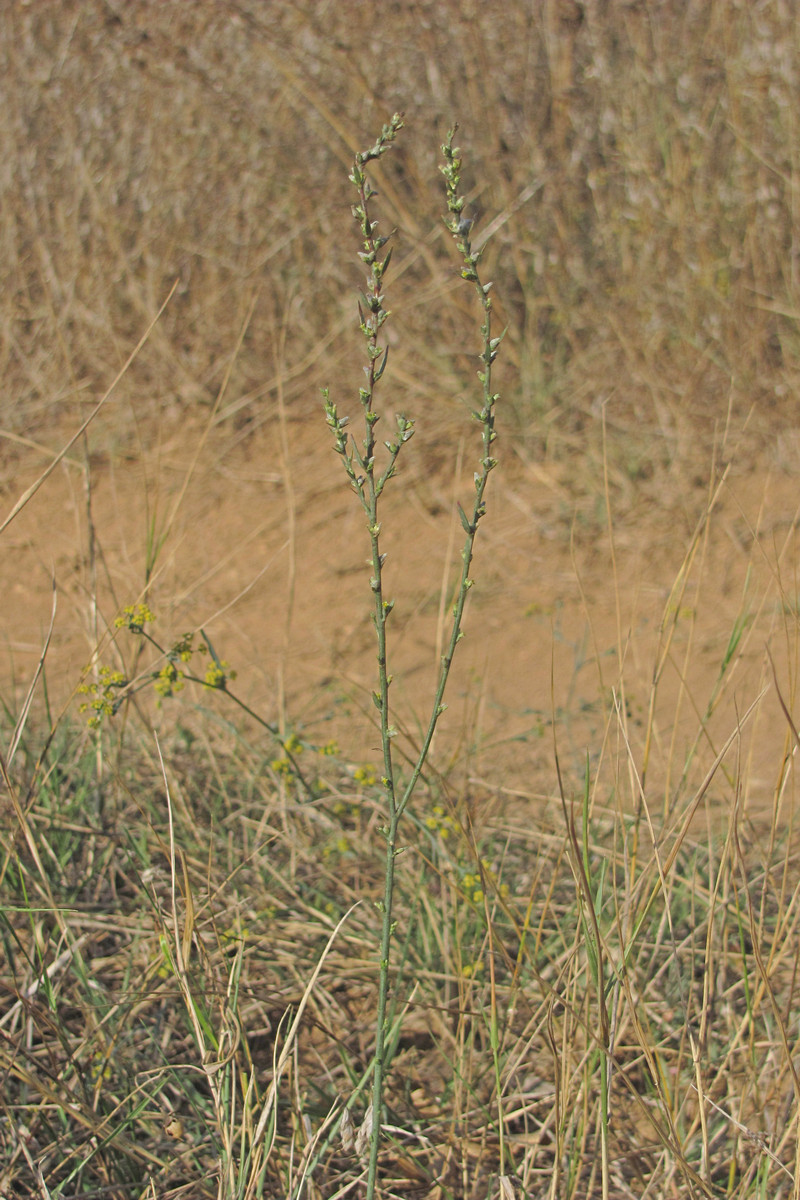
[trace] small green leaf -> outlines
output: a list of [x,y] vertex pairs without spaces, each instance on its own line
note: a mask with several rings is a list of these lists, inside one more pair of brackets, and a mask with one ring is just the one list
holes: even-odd
[[387,345],[384,351],[382,360],[380,364],[376,369],[374,375],[374,381],[377,382],[382,376],[384,372],[388,358],[389,346]]

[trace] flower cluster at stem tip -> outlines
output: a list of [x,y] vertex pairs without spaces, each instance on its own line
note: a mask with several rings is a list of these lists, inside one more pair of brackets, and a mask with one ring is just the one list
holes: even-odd
[[235,679],[235,673],[230,671],[229,664],[226,660],[214,660],[208,667],[204,676],[203,686],[207,689],[211,689],[224,690],[228,679]]
[[[125,607],[114,622],[116,629],[125,629],[135,635],[143,638],[165,657],[163,665],[148,676],[142,676],[141,682],[135,683],[127,678],[123,671],[101,666],[94,681],[80,685],[78,693],[93,697],[80,705],[80,712],[90,712],[89,728],[99,728],[104,718],[112,716],[117,712],[124,698],[150,682],[160,701],[182,691],[188,679],[200,683],[208,690],[225,690],[229,681],[237,677],[227,661],[218,658],[205,640],[195,645],[193,632],[185,633],[169,650],[164,650],[145,628],[157,619],[147,604],[139,603]],[[210,654],[212,658],[201,679],[188,675],[180,666],[189,663],[195,653]]]
[[93,696],[91,700],[84,701],[80,706],[80,713],[91,712],[88,722],[89,728],[98,729],[104,717],[113,716],[117,710],[121,701],[123,690],[127,687],[128,681],[124,673],[106,666],[101,666],[98,673],[98,678],[95,682],[82,684],[78,689],[79,694]]
[[152,623],[155,619],[154,615],[146,604],[140,603],[139,604],[126,606],[120,616],[116,620],[114,625],[118,628],[126,628],[131,632],[137,634],[143,633],[145,624]]

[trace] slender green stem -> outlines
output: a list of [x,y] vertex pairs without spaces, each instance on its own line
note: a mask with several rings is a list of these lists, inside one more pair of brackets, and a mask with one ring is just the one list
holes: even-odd
[[427,758],[439,718],[445,709],[443,700],[457,644],[463,636],[463,618],[468,594],[473,585],[470,573],[478,525],[486,511],[485,496],[489,475],[497,463],[491,451],[495,440],[495,404],[499,397],[492,390],[492,365],[503,336],[492,337],[492,302],[490,297],[491,283],[483,284],[479,274],[480,252],[473,252],[469,238],[472,222],[464,217],[465,199],[460,193],[460,171],[462,163],[459,149],[453,145],[457,125],[450,131],[442,149],[445,161],[441,168],[446,180],[448,210],[447,227],[454,236],[458,250],[463,260],[462,277],[475,285],[484,314],[481,330],[483,345],[480,357],[482,367],[477,376],[482,387],[482,405],[480,410],[473,411],[473,417],[481,424],[483,452],[480,463],[481,470],[474,474],[475,496],[471,514],[467,515],[459,503],[459,513],[466,537],[461,553],[462,566],[457,595],[453,610],[450,637],[442,659],[429,722],[417,759],[400,801],[399,809],[401,816],[411,798]]
[[444,710],[444,695],[457,643],[463,635],[462,625],[468,592],[472,586],[470,570],[477,527],[486,510],[485,494],[488,477],[496,462],[491,453],[494,438],[494,406],[497,396],[491,391],[491,368],[501,339],[491,336],[491,284],[482,285],[478,272],[479,255],[471,250],[468,222],[463,219],[464,200],[459,191],[460,152],[453,147],[454,129],[443,147],[448,211],[447,225],[454,236],[462,259],[462,276],[476,285],[483,310],[481,366],[482,405],[473,415],[481,423],[483,450],[479,471],[474,475],[475,499],[469,516],[459,504],[459,513],[466,536],[462,552],[462,566],[448,644],[442,659],[425,736],[408,780],[399,796],[391,745],[396,732],[391,722],[389,690],[392,680],[388,665],[387,624],[394,602],[385,599],[380,535],[379,502],[386,484],[394,474],[399,452],[414,433],[413,422],[402,414],[396,418],[397,430],[393,438],[383,443],[389,457],[383,470],[376,465],[376,427],[380,419],[373,396],[387,364],[388,346],[380,345],[380,332],[389,315],[384,306],[383,282],[392,251],[383,252],[389,238],[380,236],[370,214],[370,201],[374,193],[364,168],[390,148],[403,124],[398,114],[383,129],[373,148],[357,155],[350,178],[359,196],[352,210],[364,240],[360,257],[369,272],[359,305],[360,327],[366,343],[366,385],[359,390],[365,434],[360,445],[347,434],[348,417],[341,417],[326,391],[324,396],[326,417],[346,472],[366,516],[371,548],[371,576],[378,665],[377,687],[372,696],[379,713],[387,822],[382,832],[387,839],[379,957],[379,975],[366,1200],[372,1200],[376,1190],[386,1058],[389,995],[391,983],[391,947],[395,924],[393,917],[394,881],[400,823],[427,761],[438,720]]

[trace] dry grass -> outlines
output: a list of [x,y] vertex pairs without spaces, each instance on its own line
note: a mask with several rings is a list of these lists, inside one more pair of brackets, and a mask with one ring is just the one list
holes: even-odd
[[[796,703],[798,608],[794,511],[746,528],[749,581],[733,624],[719,629],[712,687],[696,683],[703,617],[719,603],[709,547],[719,477],[759,469],[796,476],[798,131],[797,25],[790,4],[712,3],[507,5],[428,5],[47,2],[2,7],[0,61],[8,99],[0,123],[0,361],[4,379],[2,486],[7,508],[92,409],[178,279],[176,294],[83,445],[85,478],[101,478],[126,457],[208,427],[246,444],[265,423],[306,423],[323,383],[357,387],[347,171],[354,151],[398,108],[412,133],[379,172],[383,220],[394,225],[392,378],[412,416],[428,414],[422,471],[435,481],[453,466],[444,436],[473,374],[474,324],[446,247],[435,156],[448,124],[460,120],[500,316],[507,324],[505,456],[548,475],[554,524],[577,545],[657,507],[665,524],[701,517],[654,635],[639,633],[627,580],[606,548],[599,552],[617,620],[613,660],[596,644],[583,651],[599,681],[591,707],[536,713],[556,745],[529,788],[459,769],[429,774],[398,862],[398,934],[382,1194],[472,1200],[487,1196],[784,1199],[800,1197],[797,962]],[[8,686],[0,872],[0,1193],[10,1197],[358,1196],[363,1165],[337,1129],[346,1103],[359,1127],[374,1034],[381,805],[367,771],[306,746],[298,758],[312,789],[298,788],[273,748],[215,703],[162,737],[160,762],[144,708],[99,738],[50,713],[41,678],[30,719]],[[88,553],[81,568],[98,635],[103,632],[103,564]]]
[[[755,714],[746,712],[698,786],[677,787],[671,812],[639,792],[640,751],[627,752],[625,716],[611,720],[601,760],[582,801],[472,789],[463,795],[432,779],[408,826],[398,869],[398,936],[382,1179],[385,1194],[480,1197],[492,1193],[498,1171],[531,1196],[792,1196],[796,1139],[797,849],[792,748],[775,772],[773,816],[749,816],[748,736]],[[166,776],[150,739],[131,728],[124,752],[99,775],[95,742],[64,729],[50,748],[46,770],[18,755],[16,802],[3,864],[3,1190],[6,1195],[256,1195],[292,1195],[333,1196],[356,1189],[362,1166],[333,1129],[347,1101],[357,1128],[365,1112],[376,973],[374,907],[382,887],[376,845],[385,816],[375,788],[324,755],[299,754],[317,797],[275,779],[260,748],[233,734],[197,742],[188,732],[163,748]],[[266,1143],[253,1144],[253,1131],[267,1102]],[[730,789],[735,797],[729,819],[713,797]]]
[[493,228],[487,260],[507,315],[518,427],[526,449],[564,454],[596,428],[599,405],[625,427],[631,475],[647,475],[690,449],[697,431],[757,409],[784,407],[793,387],[797,356],[796,143],[797,77],[791,9],[720,2],[694,7],[621,5],[612,19],[595,4],[512,6],[500,22],[489,8],[422,4],[401,14],[360,5],[278,5],[266,16],[259,6],[131,3],[119,8],[97,3],[10,5],[3,14],[3,69],[9,100],[2,126],[4,287],[0,301],[7,430],[32,436],[88,404],[122,361],[177,277],[180,287],[147,357],[130,375],[107,438],[130,440],[135,414],[144,438],[156,412],[177,420],[213,398],[255,289],[262,293],[219,418],[257,424],[274,416],[274,320],[287,320],[285,399],[291,407],[319,391],[319,378],[346,375],[354,273],[339,244],[349,231],[346,168],[365,133],[400,108],[417,135],[384,169],[383,210],[398,227],[395,303],[403,365],[396,378],[420,405],[468,380],[471,367],[450,348],[465,345],[465,305],[444,259],[436,165],[437,146],[455,116],[469,135],[476,207]]

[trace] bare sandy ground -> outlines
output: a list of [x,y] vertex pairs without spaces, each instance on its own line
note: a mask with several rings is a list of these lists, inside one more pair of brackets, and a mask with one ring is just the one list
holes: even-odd
[[[731,465],[718,487],[699,476],[636,484],[617,515],[600,492],[590,519],[570,502],[570,463],[540,467],[503,445],[474,565],[474,589],[436,749],[436,764],[453,779],[480,779],[490,787],[555,792],[554,738],[567,773],[578,775],[587,752],[593,770],[609,754],[647,767],[664,787],[699,735],[708,763],[764,687],[768,688],[737,749],[750,757],[750,799],[770,803],[788,733],[765,650],[769,642],[784,699],[791,707],[797,618],[797,475],[800,459],[783,440]],[[267,421],[245,438],[224,424],[212,427],[193,468],[204,427],[166,414],[158,443],[137,454],[116,452],[107,432],[87,464],[77,445],[3,534],[5,593],[2,658],[3,699],[13,709],[33,675],[49,624],[54,579],[58,606],[45,668],[51,709],[78,714],[74,694],[96,645],[95,625],[103,637],[99,660],[117,667],[120,655],[108,638],[119,610],[144,596],[149,521],[164,539],[146,596],[158,619],[152,631],[167,646],[188,630],[203,630],[237,673],[235,689],[261,714],[319,744],[335,737],[351,762],[379,761],[370,695],[375,668],[363,515],[346,484],[321,413]],[[462,544],[454,501],[469,492],[474,451],[455,424],[437,428],[434,446],[420,428],[387,501],[384,524],[389,588],[397,603],[391,624],[393,696],[406,750],[417,742],[427,715]],[[48,462],[43,449],[7,444],[2,483],[5,512]],[[198,703],[233,718],[223,699],[195,689],[157,709],[151,697],[141,699],[144,718],[162,727],[176,717],[192,719]],[[131,663],[130,634],[116,632],[118,651]]]

